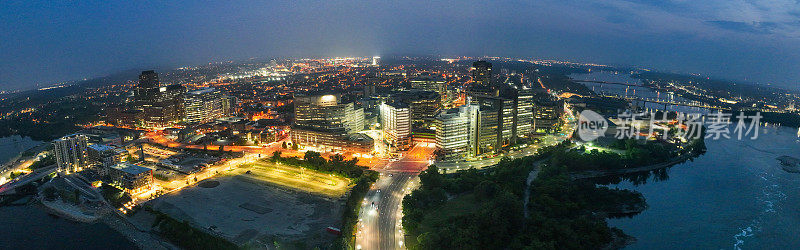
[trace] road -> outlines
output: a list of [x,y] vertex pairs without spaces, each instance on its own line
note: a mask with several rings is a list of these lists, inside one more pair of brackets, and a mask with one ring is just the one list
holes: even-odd
[[419,182],[417,176],[420,172],[427,168],[435,148],[427,144],[418,144],[404,155],[399,161],[389,163],[383,168],[378,170],[382,175],[366,195],[359,216],[360,221],[357,226],[356,249],[401,249],[403,237],[401,222],[402,214],[401,206],[403,197],[412,190]]
[[[303,158],[305,152],[282,148],[282,144],[285,142],[291,142],[290,138],[287,137],[279,141],[270,143],[264,146],[233,146],[235,145],[224,146],[224,151],[241,152],[259,154],[263,157],[270,157],[274,151],[281,151],[282,157],[296,157]],[[148,139],[148,142],[158,144],[170,148],[178,148],[203,149],[204,145],[197,145],[178,142],[171,140],[164,136],[163,132],[150,132],[144,137]],[[377,157],[357,157],[359,161],[357,164],[365,167],[374,168],[378,167],[386,163],[386,161]],[[219,150],[219,146],[213,145],[206,145],[206,149],[211,150]],[[334,154],[326,152],[321,152],[321,157],[328,158]],[[344,154],[345,159],[351,159],[354,155],[350,153]]]
[[0,195],[5,194],[13,194],[16,188],[45,177],[46,176],[56,172],[57,169],[55,165],[50,166],[46,167],[32,173],[26,175],[10,182],[6,183],[0,187]]

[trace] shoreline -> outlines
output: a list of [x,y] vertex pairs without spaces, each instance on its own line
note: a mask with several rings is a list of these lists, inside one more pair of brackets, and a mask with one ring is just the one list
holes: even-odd
[[60,201],[45,201],[38,197],[32,198],[35,199],[48,213],[56,215],[60,217],[78,222],[87,223],[94,223],[99,219],[103,217],[103,215],[89,215],[83,214],[73,208],[69,205]]
[[682,163],[688,160],[697,157],[702,153],[691,152],[687,154],[676,159],[672,161],[659,163],[631,168],[616,169],[610,170],[590,170],[570,173],[571,180],[586,179],[610,176],[636,173],[640,172],[651,171],[669,167]]

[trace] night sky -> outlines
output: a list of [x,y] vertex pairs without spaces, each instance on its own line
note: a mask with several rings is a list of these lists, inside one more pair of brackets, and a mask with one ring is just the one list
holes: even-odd
[[0,89],[28,89],[57,82],[99,76],[133,68],[172,67],[201,64],[214,61],[260,57],[299,56],[369,56],[385,54],[500,56],[526,57],[624,65],[637,65],[666,71],[707,74],[714,77],[772,84],[796,89],[800,79],[800,3],[796,0],[756,0],[650,1],[644,0],[572,1],[568,0],[522,1],[439,1],[432,3],[421,1],[83,1],[30,1],[2,0],[0,8]]

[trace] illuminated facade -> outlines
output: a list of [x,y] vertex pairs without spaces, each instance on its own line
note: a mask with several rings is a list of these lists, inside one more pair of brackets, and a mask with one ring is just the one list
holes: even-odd
[[446,97],[447,93],[447,82],[444,78],[440,77],[432,76],[421,76],[423,77],[418,77],[410,79],[409,81],[411,84],[411,88],[416,89],[435,92],[439,94],[439,98],[443,101]]
[[215,119],[225,116],[223,101],[223,96],[221,92],[213,88],[205,88],[189,92],[185,95],[183,103],[184,115],[184,122],[189,123],[202,123],[209,122]]
[[302,146],[313,147],[327,151],[347,151],[372,152],[373,141],[353,138],[354,134],[364,130],[364,108],[356,107],[352,102],[342,103],[340,95],[298,95],[294,97],[295,113],[295,122],[292,128],[292,141]]
[[142,125],[146,127],[162,127],[181,121],[181,107],[183,103],[183,96],[186,92],[186,88],[179,84],[162,87],[158,78],[158,74],[151,70],[142,72],[139,77],[139,83],[134,93],[135,98],[134,103],[136,109],[141,111],[141,117]]
[[80,171],[85,167],[86,161],[87,141],[88,141],[86,136],[78,134],[73,134],[53,141],[53,152],[56,157],[56,161],[59,171],[69,174]]
[[123,149],[118,148],[110,146],[99,144],[92,144],[87,147],[87,154],[88,160],[99,165],[107,167],[117,164],[123,161],[123,157],[128,153]]
[[138,194],[149,190],[152,188],[153,180],[153,173],[151,169],[128,163],[120,163],[108,167],[108,174],[111,181],[110,184],[117,187],[130,194]]
[[393,146],[401,150],[410,148],[411,144],[411,112],[407,104],[398,102],[398,103],[387,104],[385,103],[380,105],[381,128],[382,128],[384,135],[384,139]]
[[536,133],[543,133],[552,132],[557,125],[564,111],[564,103],[556,98],[547,94],[540,94],[534,97],[535,102],[533,115],[534,117],[534,122],[533,126]]
[[492,64],[488,62],[484,61],[477,61],[473,63],[472,75],[472,79],[475,84],[482,87],[491,87]]
[[530,136],[533,132],[533,118],[534,104],[533,93],[530,88],[523,88],[518,90],[518,93],[515,105],[516,111],[515,115],[516,119],[515,124],[516,124],[514,133],[519,137],[526,137]]
[[438,149],[439,160],[446,161],[462,160],[466,157],[475,155],[475,150],[478,128],[478,107],[473,105],[466,105],[461,107],[444,110],[436,116],[435,123],[436,132],[435,135],[436,144]]

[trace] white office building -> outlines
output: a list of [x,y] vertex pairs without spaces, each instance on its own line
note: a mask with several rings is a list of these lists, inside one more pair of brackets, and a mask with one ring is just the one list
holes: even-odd
[[411,147],[411,113],[407,104],[403,103],[394,103],[390,104],[382,103],[380,107],[381,126],[384,134],[384,138],[388,143],[397,148],[403,150]]
[[477,139],[479,107],[475,105],[465,105],[460,107],[444,110],[437,115],[435,120],[436,136],[436,144],[441,153],[439,159],[445,161],[463,160],[466,157],[474,155],[473,151],[476,146]]

